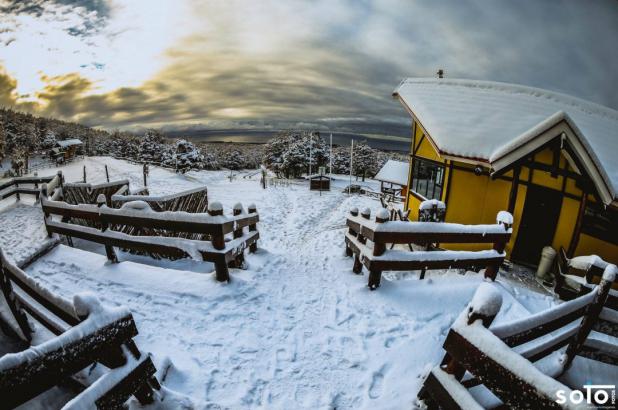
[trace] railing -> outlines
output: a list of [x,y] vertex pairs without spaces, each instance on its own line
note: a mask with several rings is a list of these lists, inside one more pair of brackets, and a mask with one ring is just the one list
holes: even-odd
[[[556,392],[562,389],[567,397],[572,390],[555,379],[569,370],[576,355],[602,362],[618,371],[618,338],[592,330],[599,321],[612,317],[614,326],[618,325],[615,315],[602,314],[611,285],[618,273],[616,265],[609,265],[605,270],[602,280],[595,291],[553,308],[514,322],[489,327],[501,308],[502,298],[498,289],[492,283],[483,283],[476,293],[468,307],[453,324],[444,343],[446,354],[440,366],[435,367],[428,376],[418,396],[430,407],[459,408],[488,408],[506,405],[511,408],[559,408]],[[564,348],[563,359],[552,361],[553,365],[535,366],[534,363]],[[580,375],[585,381],[593,375]],[[467,389],[475,388],[474,394]]]
[[[14,195],[18,201],[21,194],[34,195],[38,200],[40,193],[39,184],[47,183],[53,180],[55,177],[41,177],[36,176],[32,177],[19,177],[11,178],[5,181],[0,182],[0,201]],[[33,187],[25,187],[22,185],[33,185]]]
[[34,332],[26,314],[56,336],[23,352],[3,356],[0,360],[0,396],[2,400],[1,408],[12,408],[25,402],[56,385],[62,380],[97,362],[101,363],[113,370],[102,376],[96,384],[107,388],[88,388],[71,402],[70,408],[89,408],[96,406],[102,408],[110,404],[121,405],[133,394],[143,405],[152,402],[154,389],[161,389],[154,375],[156,371],[149,355],[142,355],[133,341],[138,332],[130,312],[122,308],[106,309],[93,295],[76,295],[72,302],[50,292],[9,261],[0,248],[0,284],[5,301],[17,326],[13,327],[10,320],[0,316],[2,330],[29,343]]
[[75,205],[80,204],[96,204],[99,195],[104,195],[108,201],[107,205],[111,206],[111,200],[112,196],[122,190],[124,192],[128,191],[129,181],[125,179],[94,185],[87,183],[67,183],[62,186],[62,198],[64,202]]
[[[494,280],[505,256],[504,249],[511,236],[512,231],[510,223],[500,222],[494,225],[465,225],[446,223],[391,221],[389,212],[382,208],[376,215],[375,220],[371,220],[370,210],[366,209],[359,214],[358,209],[353,208],[346,222],[349,229],[345,237],[347,255],[355,257],[353,271],[360,275],[363,265],[370,271],[368,287],[373,290],[380,286],[381,275],[383,271],[396,270],[400,271],[415,270],[422,270],[421,280],[426,269],[470,268],[486,267],[484,276]],[[493,249],[478,251],[447,251],[431,250],[411,252],[397,249],[387,249],[387,244],[414,244],[441,243],[493,243]]]
[[[146,203],[130,202],[120,209],[107,208],[105,201],[97,205],[72,205],[57,201],[42,199],[42,207],[45,217],[45,224],[49,236],[54,233],[104,244],[108,259],[114,262],[117,260],[113,247],[143,252],[173,258],[190,257],[215,263],[217,281],[229,281],[228,264],[234,267],[242,265],[244,249],[249,248],[251,252],[257,251],[257,242],[259,235],[257,228],[259,217],[255,206],[251,205],[246,213],[240,204],[235,205],[232,216],[224,216],[222,206],[218,203],[211,203],[207,214],[201,213],[194,214],[183,212],[152,212]],[[88,221],[90,226],[81,226],[70,222],[75,219]],[[61,221],[54,220],[51,215],[61,216]],[[160,236],[165,231],[170,237]]]

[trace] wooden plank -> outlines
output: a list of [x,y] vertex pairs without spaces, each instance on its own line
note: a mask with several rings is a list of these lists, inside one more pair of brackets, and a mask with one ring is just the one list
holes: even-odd
[[138,334],[132,316],[129,315],[82,337],[76,341],[63,346],[45,355],[39,356],[8,369],[4,369],[0,374],[0,397],[2,397],[2,405],[10,408],[15,407],[25,402],[56,385],[58,381],[73,374],[105,356],[109,350],[122,344]]
[[107,392],[95,401],[97,409],[116,409],[123,408],[124,403],[133,395],[134,395],[146,386],[152,394],[152,389],[148,385],[148,381],[156,374],[156,369],[150,357],[143,361],[125,377],[115,385]]
[[445,349],[453,359],[460,363],[506,404],[513,408],[550,408],[561,409],[560,405],[555,401],[555,397],[546,396],[533,385],[515,375],[501,364],[495,361],[458,333],[451,329],[444,344]]
[[[471,233],[449,232],[404,232],[382,231],[375,232],[374,230],[353,220],[347,219],[346,225],[366,238],[374,242],[403,244],[416,243],[483,243],[508,242],[511,236],[511,232],[497,233]],[[439,226],[435,226],[439,230]]]

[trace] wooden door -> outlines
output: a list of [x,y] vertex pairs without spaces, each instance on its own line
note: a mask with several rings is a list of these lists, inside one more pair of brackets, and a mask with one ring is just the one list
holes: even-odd
[[542,248],[546,246],[551,246],[555,233],[560,213],[562,202],[562,193],[548,188],[537,186],[528,186],[521,220],[514,248],[511,257],[512,261],[532,266],[537,266],[540,260]]

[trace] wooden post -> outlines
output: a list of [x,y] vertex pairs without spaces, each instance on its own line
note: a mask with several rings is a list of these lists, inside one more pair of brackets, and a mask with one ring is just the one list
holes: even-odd
[[[215,263],[216,277],[217,281],[222,282],[229,282],[229,272],[227,264],[224,257],[221,258],[214,262]],[[225,249],[225,240],[224,235],[222,229],[221,232],[212,235],[211,239],[213,247],[218,250],[222,250]],[[208,214],[211,216],[223,216],[223,209],[222,205],[218,202],[211,202],[208,207]]]
[[110,181],[109,176],[108,167],[106,164],[105,167],[106,180],[109,184]]
[[86,167],[84,164],[83,169],[83,182],[85,183],[87,182]]
[[[358,215],[358,208],[354,207],[350,209],[350,213],[353,217],[357,217]],[[346,256],[351,257],[353,256],[353,252],[351,248],[346,244]],[[357,234],[350,226],[348,229],[348,233],[353,236],[357,236]]]
[[18,182],[16,180],[15,182],[15,187],[17,191],[16,192],[15,197],[16,195],[16,200],[19,201],[20,199],[20,194],[18,190],[19,186]]
[[596,294],[581,322],[577,333],[568,346],[565,353],[566,357],[562,371],[565,372],[570,367],[575,356],[582,348],[594,325],[598,320],[599,316],[608,297],[609,292],[618,274],[618,268],[614,264],[609,264],[605,269],[600,284],[593,290]]
[[[112,245],[104,244],[107,257],[112,263],[118,263],[117,255],[116,255]],[[97,198],[97,206],[100,208],[106,205],[106,198],[104,194],[100,194]],[[101,221],[101,232],[105,232],[109,227],[108,223],[102,216]]]
[[[376,290],[380,285],[382,271],[373,269],[371,269],[369,275],[368,286],[370,290]],[[385,223],[389,221],[389,213],[386,209],[382,208],[376,215],[375,220],[376,224],[380,224]],[[383,255],[386,250],[386,244],[379,242],[374,242],[373,256],[379,256]]]
[[144,187],[147,187],[147,177],[149,173],[149,167],[147,163],[146,162],[143,166],[143,179]]
[[[357,253],[355,256],[353,268],[353,272],[357,274],[361,274],[362,272],[363,265],[360,259],[360,251],[358,255]],[[361,213],[361,217],[365,219],[369,220],[371,212],[369,208],[365,208]],[[357,237],[359,243],[364,244],[366,243],[366,238],[359,231]]]
[[[498,290],[491,283],[484,283],[480,285],[467,308],[467,326],[480,319],[485,328],[489,328],[501,308],[502,302],[502,297]],[[461,364],[451,358],[447,352],[441,364],[441,368],[446,372],[454,376],[459,382],[463,377],[466,370]],[[490,289],[491,297],[488,298],[485,293]],[[496,303],[490,303],[493,299]]]
[[[230,263],[230,267],[240,268],[243,266],[244,260],[244,255],[242,251],[236,256],[235,260]],[[233,208],[233,215],[238,216],[244,213],[241,203],[236,203]],[[241,238],[243,235],[243,228],[241,227],[233,230],[233,238]]]
[[6,261],[3,253],[0,253],[0,286],[6,302],[18,325],[23,335],[29,343],[32,339],[32,331],[26,315],[21,307],[20,303],[15,294],[7,271],[9,270],[5,266]]
[[[257,213],[257,209],[255,204],[250,204],[248,208],[248,213],[251,214],[255,214]],[[250,245],[250,252],[253,253],[257,251],[257,243],[255,242]],[[252,224],[250,225],[249,226],[249,231],[252,232],[257,231],[257,226],[256,224]]]
[[[485,270],[484,277],[491,280],[491,281],[495,281],[497,275],[499,271],[500,265],[499,263],[495,263],[487,266]],[[494,243],[493,248],[497,253],[503,253],[505,249],[506,242],[501,241]],[[501,221],[497,221],[497,223],[503,226],[506,232],[512,227],[512,224]]]

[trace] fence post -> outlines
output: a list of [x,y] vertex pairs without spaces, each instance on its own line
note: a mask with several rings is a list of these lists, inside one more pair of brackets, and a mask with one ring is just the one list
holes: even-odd
[[16,195],[16,200],[19,201],[20,199],[20,194],[18,188],[19,188],[19,184],[17,180],[15,180],[15,186],[16,192],[15,197]]
[[[372,290],[377,289],[380,285],[382,271],[374,269],[371,269],[369,274],[368,287]],[[387,209],[383,208],[377,212],[375,219],[376,224],[381,224],[389,221],[390,214]],[[374,241],[373,256],[379,256],[383,255],[386,250],[386,244],[382,242]]]
[[[360,259],[360,252],[355,255],[354,263],[353,268],[353,272],[357,274],[361,274],[362,272],[363,265]],[[361,213],[361,217],[369,221],[371,214],[370,208],[365,208]],[[366,243],[366,238],[362,234],[362,224],[357,236],[357,238],[359,243],[364,244]]]
[[[480,319],[485,328],[489,328],[495,318],[500,310],[502,305],[502,297],[500,293],[493,284],[485,282],[479,286],[467,308],[466,319],[467,326]],[[445,372],[454,376],[456,380],[461,381],[465,373],[466,369],[458,362],[451,358],[447,352],[440,366]]]
[[[241,250],[240,254],[236,256],[235,260],[230,263],[231,267],[239,268],[243,266],[244,260],[244,254],[242,250]],[[233,208],[233,216],[237,216],[242,215],[244,211],[241,203],[236,203]],[[233,232],[233,237],[234,239],[243,237],[243,228],[236,228]]]
[[[23,335],[29,343],[32,338],[31,334],[33,330],[31,328],[27,318],[13,289],[8,273],[7,274],[8,268],[4,266],[7,262],[4,254],[0,249],[0,284],[5,300],[19,327]],[[1,320],[0,324],[4,324]],[[13,329],[9,327],[10,331]]]
[[[118,262],[117,256],[114,250],[112,245],[104,244],[107,257],[113,264]],[[98,208],[102,208],[106,203],[106,198],[104,194],[99,194],[96,200]],[[105,232],[109,227],[107,220],[100,214],[101,226],[101,232]]]
[[86,171],[86,167],[84,164],[83,169],[83,182],[86,183],[87,181]]
[[110,182],[108,168],[108,167],[105,163],[105,167],[106,181],[109,183]]
[[591,331],[593,326],[597,321],[599,316],[608,297],[609,292],[618,274],[618,268],[614,264],[609,264],[605,269],[600,284],[593,289],[596,294],[593,300],[588,307],[586,313],[581,322],[577,333],[568,346],[565,353],[566,357],[563,366],[563,373],[569,368],[575,356],[582,348]]
[[[502,225],[506,233],[512,226],[512,216],[504,211],[498,213],[497,224]],[[495,263],[487,266],[484,273],[484,278],[492,280],[490,281],[495,281],[497,275],[500,267],[500,263]],[[507,242],[503,241],[500,241],[493,244],[493,250],[499,253],[503,253],[505,249]],[[501,213],[510,215],[510,220],[501,218]]]
[[[257,213],[257,209],[255,204],[250,204],[248,207],[248,213],[251,214],[255,214]],[[250,252],[253,253],[257,251],[257,243],[255,242],[250,245]],[[249,226],[249,231],[252,232],[257,231],[257,226],[256,224],[252,224],[250,225]]]
[[[354,207],[350,209],[350,213],[353,217],[357,217],[359,212],[357,207]],[[350,257],[353,256],[353,250],[346,244],[346,256]],[[348,229],[348,233],[356,238],[357,234],[350,226]]]
[[[222,282],[229,282],[229,272],[227,264],[222,254],[222,258],[221,258],[214,262],[215,263],[216,277],[217,281]],[[211,235],[211,239],[213,247],[218,250],[222,250],[225,249],[225,239],[221,224],[221,231]],[[223,216],[223,208],[220,202],[211,202],[208,207],[208,214],[211,216]]]

